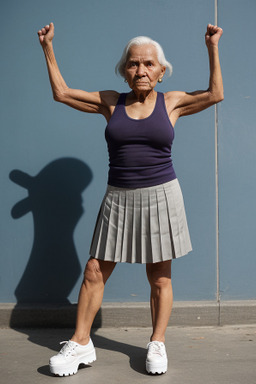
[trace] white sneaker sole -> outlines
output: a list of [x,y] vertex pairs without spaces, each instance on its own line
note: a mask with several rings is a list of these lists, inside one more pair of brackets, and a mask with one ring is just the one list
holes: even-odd
[[152,364],[152,362],[150,362],[146,361],[146,370],[148,373],[155,374],[163,374],[167,372],[167,367],[168,363],[167,362],[161,365],[157,364]]
[[84,364],[86,365],[96,361],[96,354],[95,350],[91,352],[88,355],[80,357],[75,361],[70,364],[64,365],[66,366],[60,365],[61,366],[49,364],[51,373],[57,376],[68,376],[76,374],[78,370],[80,364]]

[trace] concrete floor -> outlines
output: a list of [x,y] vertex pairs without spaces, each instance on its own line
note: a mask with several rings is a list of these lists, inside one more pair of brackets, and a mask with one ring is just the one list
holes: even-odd
[[70,338],[73,329],[25,329],[21,330],[5,329],[0,329],[0,347],[1,371],[0,383],[22,384],[55,383],[61,383],[120,384],[152,383],[185,384],[256,384],[256,326],[197,327],[169,327],[166,336],[166,344],[169,361],[169,368],[166,374],[158,376],[148,375],[145,371],[146,346],[151,332],[151,328],[103,328],[96,330],[92,336],[97,351],[97,361],[90,366],[82,367],[76,375],[68,377],[55,377],[50,374],[48,366],[48,359],[59,350],[59,342]]

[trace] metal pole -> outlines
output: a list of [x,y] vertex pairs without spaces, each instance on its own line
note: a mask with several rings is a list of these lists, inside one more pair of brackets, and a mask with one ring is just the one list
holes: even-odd
[[[219,256],[219,177],[218,179],[219,173],[219,166],[218,137],[218,105],[215,105],[215,183],[216,205],[216,273],[217,277],[216,298],[218,303],[220,304],[220,268],[219,261],[220,263]],[[218,0],[215,0],[215,25],[218,25]]]

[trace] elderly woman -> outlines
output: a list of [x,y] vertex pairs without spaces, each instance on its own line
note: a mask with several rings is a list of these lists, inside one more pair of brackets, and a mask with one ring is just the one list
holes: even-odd
[[95,349],[90,338],[90,331],[95,316],[101,305],[105,285],[117,262],[145,263],[148,280],[151,288],[151,311],[153,331],[147,347],[146,367],[147,373],[165,373],[167,369],[167,358],[165,346],[165,333],[171,312],[173,299],[171,276],[171,267],[172,259],[178,258],[192,251],[181,190],[172,165],[171,150],[174,134],[174,127],[179,117],[196,113],[223,100],[223,86],[218,51],[218,43],[222,33],[222,28],[208,24],[205,39],[209,55],[210,73],[209,88],[204,91],[198,91],[191,93],[172,91],[164,94],[154,91],[157,83],[161,83],[166,72],[170,75],[173,67],[167,61],[160,44],[146,37],[138,37],[131,40],[126,47],[116,69],[124,78],[131,90],[127,94],[114,91],[89,92],[68,88],[59,70],[54,54],[52,43],[54,35],[54,26],[52,22],[37,33],[46,59],[54,100],[84,112],[102,114],[108,122],[105,133],[109,154],[109,166],[108,185],[97,220],[90,250],[90,257],[87,263],[79,296],[75,334],[64,346],[58,354],[50,359],[50,369],[52,373],[61,376],[76,374],[80,363],[88,364],[96,359]]

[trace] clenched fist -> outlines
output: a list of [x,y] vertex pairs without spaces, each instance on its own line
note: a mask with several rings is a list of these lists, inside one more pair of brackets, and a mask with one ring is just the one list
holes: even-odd
[[45,45],[50,42],[51,42],[54,36],[54,24],[52,23],[49,24],[51,25],[47,25],[40,30],[38,32],[39,40],[41,45]]
[[208,23],[207,30],[205,36],[205,41],[206,45],[209,49],[210,46],[218,46],[218,44],[219,40],[222,35],[223,31],[220,27],[209,24]]

